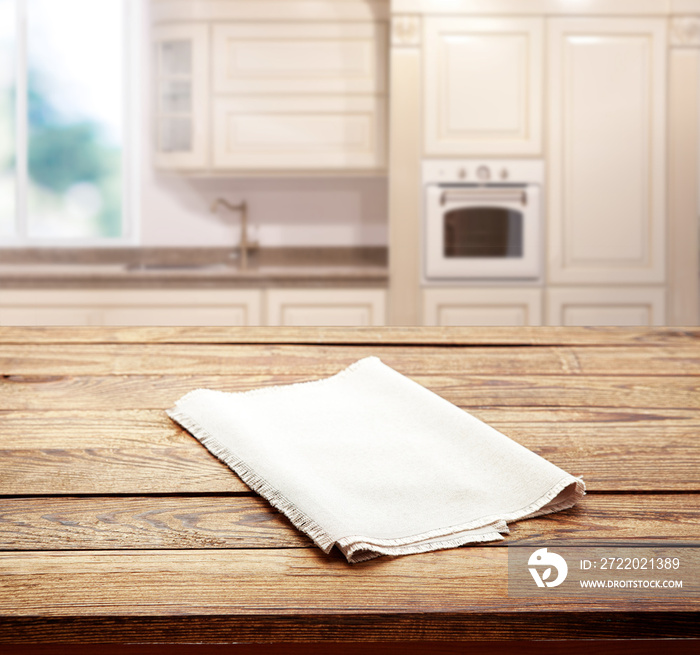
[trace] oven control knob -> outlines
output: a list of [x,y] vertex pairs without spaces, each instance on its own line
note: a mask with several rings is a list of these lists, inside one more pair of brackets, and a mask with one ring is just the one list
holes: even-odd
[[509,176],[508,170],[505,168],[503,168],[500,174],[501,179],[503,180],[507,180]]
[[491,171],[487,166],[483,165],[476,170],[477,178],[481,181],[489,181],[491,177]]
[[467,172],[465,168],[460,168],[458,172],[458,177],[461,179],[465,179],[467,176]]

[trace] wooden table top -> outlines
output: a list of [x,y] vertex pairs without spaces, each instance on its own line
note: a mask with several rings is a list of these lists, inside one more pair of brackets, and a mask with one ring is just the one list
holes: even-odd
[[[0,328],[0,642],[171,642],[534,639],[646,637],[700,637],[699,599],[526,600],[507,595],[509,543],[700,543],[700,330],[545,328],[374,329]],[[584,477],[589,493],[578,506],[560,513],[515,523],[505,541],[350,565],[336,552],[325,555],[171,419],[164,412],[185,392],[200,387],[232,391],[308,380],[331,374],[370,354],[468,411],[569,472]]]

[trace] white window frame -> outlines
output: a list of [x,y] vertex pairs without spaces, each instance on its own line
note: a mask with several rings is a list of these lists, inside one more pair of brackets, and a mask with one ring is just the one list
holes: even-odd
[[27,0],[14,0],[16,13],[15,70],[16,81],[15,180],[15,202],[14,234],[0,239],[0,248],[15,247],[108,247],[133,246],[138,244],[140,232],[140,113],[143,12],[141,0],[121,0],[124,14],[124,77],[123,82],[124,136],[122,148],[122,234],[117,237],[51,238],[28,237],[27,193],[28,183],[27,65]]

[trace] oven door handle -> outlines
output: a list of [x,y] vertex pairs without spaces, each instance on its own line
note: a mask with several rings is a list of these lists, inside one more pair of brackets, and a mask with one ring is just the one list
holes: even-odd
[[527,206],[527,193],[526,189],[477,187],[475,188],[451,189],[443,191],[440,196],[440,204],[441,206],[448,202],[476,202],[474,201],[489,202],[499,201],[508,202],[520,202],[523,206]]

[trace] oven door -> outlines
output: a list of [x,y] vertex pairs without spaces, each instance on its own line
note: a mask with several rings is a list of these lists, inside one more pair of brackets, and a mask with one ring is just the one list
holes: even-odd
[[532,279],[540,277],[540,202],[539,185],[508,186],[428,185],[426,191],[425,273],[427,279],[500,278]]

